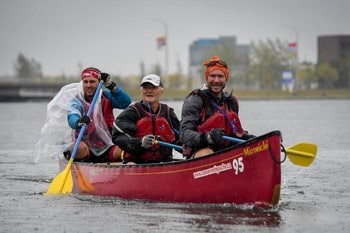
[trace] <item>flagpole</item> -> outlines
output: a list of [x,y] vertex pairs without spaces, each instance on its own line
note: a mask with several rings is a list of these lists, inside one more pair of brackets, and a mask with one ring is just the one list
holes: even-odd
[[294,63],[295,69],[295,85],[294,89],[298,88],[297,87],[297,73],[299,61],[299,34],[297,28],[295,26],[287,24],[283,24],[282,26],[286,27],[293,30],[295,36],[296,50],[295,65]]
[[161,19],[157,18],[151,18],[151,20],[159,22],[162,24],[164,30],[165,40],[165,72],[163,73],[168,74],[169,62],[168,45],[169,44],[168,33],[168,27],[165,21]]

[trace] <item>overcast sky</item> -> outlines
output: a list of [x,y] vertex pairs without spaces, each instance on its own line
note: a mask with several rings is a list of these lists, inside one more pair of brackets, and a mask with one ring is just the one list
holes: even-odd
[[221,36],[236,36],[239,44],[248,44],[253,41],[279,38],[283,41],[293,42],[298,34],[299,44],[299,59],[316,62],[317,56],[317,36],[324,35],[350,35],[350,0],[227,0],[65,0],[0,0],[0,75],[9,74],[14,74],[14,64],[20,52],[28,58],[33,59],[41,64],[44,75],[77,75],[80,71],[80,67],[95,66],[106,72],[119,75],[140,74],[140,63],[144,61],[146,72],[150,72],[153,66],[158,63],[164,67],[164,51],[156,48],[156,37],[164,34],[164,28],[160,21],[151,20],[153,17],[164,21],[168,27],[169,63],[170,72],[175,72],[177,59],[179,60],[184,73],[187,73],[189,52],[189,47],[192,42],[200,38],[217,38]]

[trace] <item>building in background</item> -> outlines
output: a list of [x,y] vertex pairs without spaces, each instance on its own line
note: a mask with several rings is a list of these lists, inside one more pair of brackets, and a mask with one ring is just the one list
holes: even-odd
[[350,35],[333,35],[329,36],[318,36],[318,63],[332,63],[340,61],[342,57],[343,58],[350,54]]
[[[317,41],[318,39],[318,59],[317,63],[319,64],[328,63],[338,71],[339,78],[337,83],[337,87],[350,87],[350,79],[349,75],[350,71],[350,68],[348,64],[350,61],[350,35],[329,35],[327,36],[318,36]],[[320,88],[325,84],[320,83]]]
[[[194,88],[200,87],[204,80],[203,77],[204,68],[202,63],[214,55],[218,55],[226,62],[230,65],[234,65],[234,69],[230,69],[230,76],[233,77],[238,76],[246,70],[249,66],[249,62],[250,50],[249,45],[241,44],[242,45],[237,44],[237,40],[235,36],[223,36],[216,39],[199,39],[192,42],[189,48],[189,69],[188,73],[189,81],[189,87]],[[232,51],[231,55],[229,53]]]

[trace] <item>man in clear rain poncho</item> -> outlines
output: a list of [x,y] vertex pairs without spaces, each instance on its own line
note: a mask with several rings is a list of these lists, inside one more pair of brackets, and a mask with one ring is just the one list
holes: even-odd
[[[107,73],[103,73],[96,68],[90,67],[83,70],[81,77],[82,79],[80,83],[75,83],[69,84],[63,87],[50,102],[47,107],[47,112],[46,123],[42,129],[40,138],[36,146],[36,160],[43,156],[51,156],[62,155],[64,151],[67,159],[73,150],[76,139],[83,124],[87,125],[86,129],[75,156],[76,160],[91,162],[115,162],[120,161],[121,149],[112,143],[111,134],[114,120],[113,109],[125,109],[131,102],[131,98],[121,87],[116,85]],[[99,95],[96,103],[90,117],[87,116],[87,113],[98,86],[100,80],[102,80],[105,88]]]

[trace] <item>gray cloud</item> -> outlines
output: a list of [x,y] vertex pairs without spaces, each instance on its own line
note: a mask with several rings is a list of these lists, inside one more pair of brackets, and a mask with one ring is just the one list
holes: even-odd
[[295,40],[295,29],[298,33],[300,59],[316,62],[317,50],[317,36],[332,34],[350,34],[348,9],[350,9],[350,1],[342,0],[330,1],[326,0],[292,1],[266,0],[247,0],[243,1],[233,0],[221,0],[217,1],[201,0],[181,1],[170,0],[130,1],[110,0],[99,1],[95,0],[48,1],[34,0],[29,1],[13,0],[0,0],[0,75],[13,73],[13,64],[20,52],[29,58],[33,58],[41,64],[44,74],[53,75],[65,74],[70,75],[80,73],[79,63],[83,66],[96,66],[111,73],[123,75],[140,73],[140,65],[141,61],[145,63],[146,71],[150,70],[152,66],[158,63],[163,65],[164,51],[156,49],[156,37],[162,35],[164,30],[160,22],[152,21],[151,18],[158,18],[167,22],[169,39],[169,59],[170,71],[174,72],[176,68],[176,56],[180,59],[184,71],[187,72],[188,54],[188,48],[191,42],[199,38],[215,38],[219,36],[230,35],[237,36],[238,43],[249,43],[253,41],[278,38],[282,40],[291,41]]

